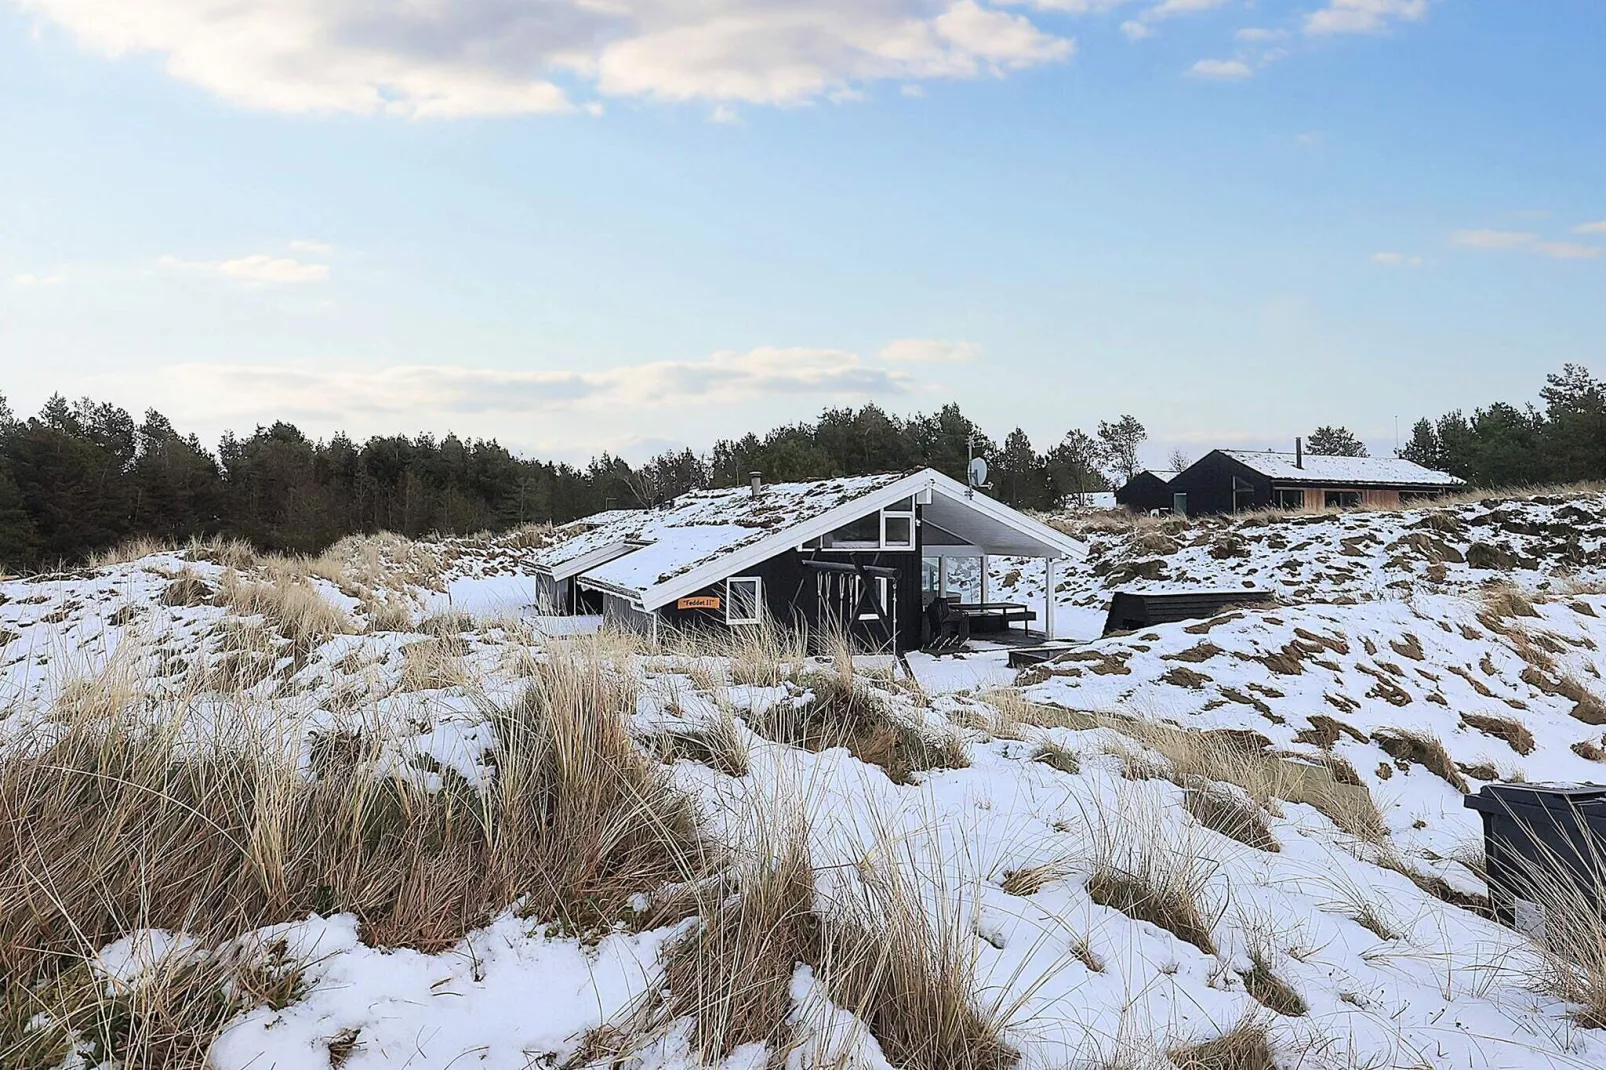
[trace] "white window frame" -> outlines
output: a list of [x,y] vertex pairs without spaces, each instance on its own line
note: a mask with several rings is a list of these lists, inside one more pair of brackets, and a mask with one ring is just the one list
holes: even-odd
[[[914,511],[907,512],[882,510],[880,523],[881,549],[898,550],[913,550],[916,545],[916,520]],[[908,521],[909,536],[906,542],[893,543],[888,540],[887,533],[887,523],[889,519],[902,519]]]
[[[729,625],[749,625],[761,623],[764,609],[762,578],[757,576],[728,577],[725,582],[725,622]],[[751,583],[753,587],[753,616],[746,618],[732,616],[735,601],[731,594],[732,584]]]

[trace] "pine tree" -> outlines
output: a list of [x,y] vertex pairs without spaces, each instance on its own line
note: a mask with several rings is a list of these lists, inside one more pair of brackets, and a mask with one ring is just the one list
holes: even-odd
[[1312,432],[1306,443],[1306,448],[1309,453],[1316,456],[1359,457],[1363,458],[1369,455],[1366,447],[1359,437],[1345,427],[1323,425]]

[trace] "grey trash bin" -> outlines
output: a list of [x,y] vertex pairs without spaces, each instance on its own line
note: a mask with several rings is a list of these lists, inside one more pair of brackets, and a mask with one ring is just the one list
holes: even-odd
[[[1491,903],[1498,921],[1532,934],[1544,921],[1532,890],[1533,874],[1542,872],[1549,879],[1570,881],[1587,897],[1600,901],[1606,885],[1606,784],[1492,784],[1465,798],[1463,805],[1481,814],[1485,836],[1485,855]],[[1606,901],[1600,907],[1606,915]]]

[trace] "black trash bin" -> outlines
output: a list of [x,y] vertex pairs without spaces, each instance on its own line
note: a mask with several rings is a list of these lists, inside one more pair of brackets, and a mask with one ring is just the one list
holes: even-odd
[[[1491,904],[1499,921],[1535,936],[1545,920],[1541,911],[1530,888],[1536,871],[1551,879],[1569,879],[1589,898],[1602,899],[1601,891],[1606,888],[1606,784],[1492,784],[1465,798],[1464,805],[1481,813],[1485,837],[1485,855]],[[1606,902],[1599,903],[1606,917]]]

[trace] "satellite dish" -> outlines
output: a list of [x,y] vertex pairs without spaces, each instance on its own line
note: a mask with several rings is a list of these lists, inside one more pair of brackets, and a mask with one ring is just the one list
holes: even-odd
[[980,457],[976,457],[971,460],[969,468],[969,478],[970,486],[974,488],[986,486],[988,467],[986,461]]

